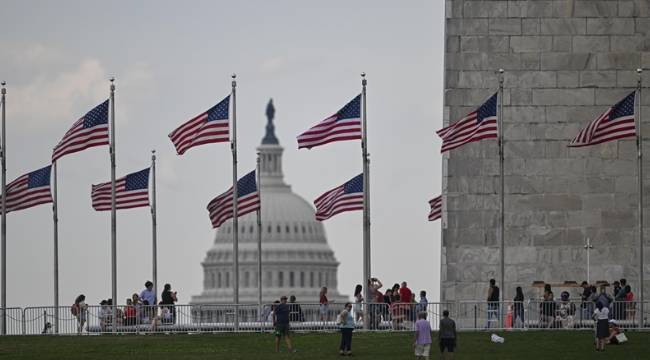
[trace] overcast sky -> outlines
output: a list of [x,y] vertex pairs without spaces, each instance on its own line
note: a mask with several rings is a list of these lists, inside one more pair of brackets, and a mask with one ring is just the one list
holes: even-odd
[[[178,125],[215,104],[230,92],[230,73],[238,73],[238,120],[239,174],[243,174],[255,166],[255,150],[264,133],[266,103],[272,96],[276,109],[276,132],[284,148],[284,180],[309,201],[362,171],[359,141],[338,142],[311,150],[298,151],[295,136],[334,112],[360,92],[360,72],[368,73],[368,137],[371,159],[372,273],[389,285],[406,279],[414,291],[428,289],[431,300],[438,298],[440,258],[440,222],[428,223],[428,200],[441,192],[441,145],[434,132],[442,123],[444,1],[418,0],[402,2],[378,0],[317,2],[313,1],[12,1],[2,2],[0,78],[7,81],[7,181],[49,164],[52,148],[77,119],[109,96],[109,76],[116,76],[117,177],[149,166],[151,148],[158,152],[159,282],[171,282],[183,304],[202,290],[203,274],[201,264],[214,236],[205,206],[209,200],[231,186],[231,155],[228,144],[208,144],[178,157],[166,135]],[[108,147],[96,147],[59,160],[59,204],[60,304],[69,305],[80,292],[93,304],[111,296],[110,237],[110,212],[95,212],[90,205],[90,185],[111,180]],[[51,305],[53,301],[53,230],[51,205],[43,205],[7,215],[7,306]],[[142,289],[144,281],[151,278],[151,218],[147,208],[118,211],[118,296],[121,300]],[[362,212],[341,214],[325,222],[329,243],[339,261],[339,292],[350,295],[362,276]]]

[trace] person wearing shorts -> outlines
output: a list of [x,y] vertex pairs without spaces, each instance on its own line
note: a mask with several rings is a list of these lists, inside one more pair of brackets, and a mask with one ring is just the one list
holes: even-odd
[[456,330],[456,326],[454,320],[450,319],[448,310],[443,310],[443,317],[440,321],[440,325],[438,334],[440,351],[443,359],[452,359],[456,346],[457,335]]
[[415,355],[417,359],[429,359],[430,347],[432,342],[431,335],[431,327],[429,323],[426,319],[427,315],[425,311],[418,314],[418,319],[415,324],[415,339],[414,341]]
[[275,308],[273,315],[273,322],[275,330],[275,351],[279,352],[281,340],[284,336],[287,346],[289,352],[296,352],[293,348],[291,339],[290,334],[290,320],[289,322],[290,308],[287,302],[287,296],[282,296],[279,304]]

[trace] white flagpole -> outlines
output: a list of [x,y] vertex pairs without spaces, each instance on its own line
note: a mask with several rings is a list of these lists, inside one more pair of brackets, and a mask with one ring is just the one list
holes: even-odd
[[52,165],[53,177],[53,204],[52,208],[53,212],[53,238],[54,242],[53,249],[54,260],[53,264],[54,268],[53,270],[54,280],[54,307],[55,311],[54,322],[54,330],[57,334],[59,330],[58,324],[60,310],[59,309],[59,275],[58,242],[58,210],[57,179],[57,163],[55,160]]
[[156,196],[156,159],[155,150],[151,150],[152,154],[151,158],[152,162],[151,168],[152,182],[152,199],[151,203],[152,227],[152,279],[154,286],[154,294],[158,295],[157,280],[157,239]]
[[239,324],[239,311],[238,307],[239,301],[239,272],[238,249],[238,203],[237,170],[236,117],[236,74],[233,74],[231,83],[232,87],[232,92],[231,96],[232,104],[232,136],[231,143],[232,155],[233,195],[233,301],[235,306],[234,317],[234,330],[238,332]]
[[259,151],[257,154],[257,166],[256,170],[258,198],[259,199],[260,207],[257,211],[257,228],[258,232],[257,243],[257,270],[258,302],[258,314],[262,314],[262,248],[262,233],[261,210],[262,201],[261,192],[260,155]]
[[2,135],[0,147],[1,166],[2,170],[1,183],[1,204],[2,208],[1,221],[1,244],[2,258],[1,279],[2,295],[1,299],[2,313],[2,324],[1,331],[2,335],[6,335],[6,267],[6,190],[6,130],[5,126],[6,116],[6,82],[2,81],[1,97],[2,115]]
[[[114,95],[115,91],[114,78],[110,78],[110,104],[111,108],[110,129],[110,146],[109,150],[110,154],[111,170],[111,250],[112,296],[113,305],[112,308],[112,318],[116,320],[117,306],[117,274],[116,225],[116,190],[115,173],[116,169],[115,148],[115,100]],[[116,332],[116,326],[112,326],[112,331]]]
[[[367,139],[366,93],[367,82],[365,73],[361,73],[362,81],[362,141],[363,179],[363,268],[363,275],[364,279],[362,284],[365,284],[365,294],[364,298],[367,303],[374,302],[375,299],[370,299],[370,293],[368,287],[368,280],[371,276],[371,267],[370,218],[369,163],[369,159]],[[364,329],[368,329],[369,325],[368,316],[368,306],[364,306]]]
[[[500,255],[500,283],[501,287],[500,300],[504,300],[506,287],[505,282],[505,246],[504,235],[505,231],[504,200],[505,196],[504,175],[504,149],[503,126],[503,114],[504,72],[503,68],[498,70],[499,76],[498,106],[497,123],[499,154],[500,190],[499,223],[500,221],[499,231]],[[501,316],[498,317],[502,320]]]
[[643,328],[645,324],[644,323],[644,244],[643,221],[643,155],[642,114],[642,69],[640,68],[636,70],[638,75],[637,86],[637,95],[638,109],[637,124],[636,128],[637,132],[637,151],[638,149],[637,164],[638,194],[638,222],[639,244],[639,254],[640,306],[640,327]]

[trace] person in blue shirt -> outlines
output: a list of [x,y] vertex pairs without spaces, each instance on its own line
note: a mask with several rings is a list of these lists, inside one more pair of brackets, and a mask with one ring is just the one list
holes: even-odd
[[279,353],[281,337],[284,337],[288,348],[288,352],[296,352],[293,348],[291,339],[290,334],[290,322],[289,318],[290,312],[290,308],[287,302],[287,296],[282,296],[280,300],[280,304],[277,305],[273,313],[273,322],[275,329],[275,351]]
[[355,327],[355,323],[352,314],[352,304],[349,302],[347,302],[343,311],[339,315],[337,322],[340,328],[341,334],[341,339],[339,355],[351,355],[351,350],[352,334]]

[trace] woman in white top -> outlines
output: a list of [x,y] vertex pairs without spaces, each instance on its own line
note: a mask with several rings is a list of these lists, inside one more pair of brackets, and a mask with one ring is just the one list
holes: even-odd
[[602,304],[601,302],[597,302],[593,317],[596,322],[596,334],[597,340],[596,347],[596,351],[604,351],[606,340],[609,335],[608,323],[609,317],[609,309]]
[[362,304],[364,300],[362,293],[362,285],[358,284],[357,284],[355,288],[354,296],[355,300],[354,310],[355,316],[355,321],[357,322],[361,319],[363,318],[363,313]]

